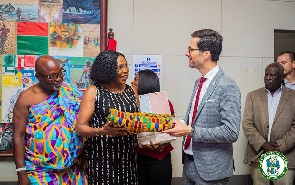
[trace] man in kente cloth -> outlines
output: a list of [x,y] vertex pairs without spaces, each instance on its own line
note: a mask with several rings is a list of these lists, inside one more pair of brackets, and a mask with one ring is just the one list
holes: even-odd
[[71,185],[83,185],[87,184],[86,177],[82,168],[81,154],[83,142],[82,138],[77,136],[74,130],[76,122],[76,118],[80,105],[82,93],[72,85],[63,82],[65,70],[61,67],[55,59],[47,55],[43,55],[36,60],[35,65],[36,76],[39,82],[21,93],[15,105],[13,113],[13,130],[14,128],[13,143],[14,147],[13,150],[19,185],[26,185],[30,184],[35,185],[62,185],[66,184]]

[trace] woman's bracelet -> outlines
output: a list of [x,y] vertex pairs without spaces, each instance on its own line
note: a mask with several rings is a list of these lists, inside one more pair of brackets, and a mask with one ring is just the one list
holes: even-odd
[[99,128],[95,127],[95,136],[100,136],[99,132],[98,134],[98,129]]
[[18,168],[17,167],[16,172],[25,171],[26,171],[26,168],[24,167],[20,167],[22,168]]

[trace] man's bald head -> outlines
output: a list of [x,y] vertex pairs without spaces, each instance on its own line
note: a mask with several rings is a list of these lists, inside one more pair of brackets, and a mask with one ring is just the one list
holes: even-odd
[[36,76],[38,79],[38,86],[45,90],[49,91],[58,90],[62,84],[64,77],[63,71],[58,62],[52,57],[47,55],[43,55],[36,60],[35,65]]
[[36,73],[42,73],[40,74],[47,73],[51,73],[52,70],[56,70],[56,68],[59,68],[59,65],[57,61],[52,57],[48,55],[45,55],[41,56],[36,60],[35,65],[35,69]]

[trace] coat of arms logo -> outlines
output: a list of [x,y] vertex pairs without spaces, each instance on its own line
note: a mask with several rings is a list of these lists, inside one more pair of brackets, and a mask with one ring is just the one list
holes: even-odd
[[282,153],[275,151],[269,151],[271,152],[264,153],[261,157],[259,163],[259,170],[263,177],[269,180],[274,181],[279,179],[283,177],[286,173],[288,169],[288,162],[286,158]]

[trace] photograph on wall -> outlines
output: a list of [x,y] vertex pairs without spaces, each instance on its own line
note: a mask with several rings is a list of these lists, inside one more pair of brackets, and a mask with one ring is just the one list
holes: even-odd
[[2,97],[6,97],[2,100],[2,122],[12,122],[13,114],[13,109],[18,97],[23,90],[20,88],[15,88],[9,87],[11,88],[4,88],[6,87],[2,88]]
[[69,63],[70,57],[68,56],[53,56],[53,58],[55,58],[59,63],[61,67],[65,70],[64,73],[64,81],[68,83],[70,82],[70,61]]
[[70,60],[71,72],[70,70],[71,80],[71,84],[76,85],[77,88],[82,89],[86,89],[90,84],[89,77],[91,65],[93,64],[94,58],[88,57],[72,57]]
[[2,87],[20,87],[21,85],[20,77],[17,69],[16,68],[16,56],[14,55],[3,55],[1,56],[2,68]]
[[[16,33],[15,31],[16,27],[16,23],[14,22],[8,22],[0,21],[0,54],[15,54],[16,50],[15,43]],[[1,12],[1,8],[0,10]]]
[[39,0],[38,13],[38,22],[62,22],[62,0]]
[[35,62],[37,58],[37,56],[35,55],[18,55],[16,56],[17,60],[17,65],[16,67],[19,72],[21,76],[21,86],[22,88],[26,88],[30,87],[38,82],[37,78],[35,76]]
[[38,8],[37,3],[38,5],[38,0],[21,0],[23,1],[15,0],[1,0],[0,5],[0,20],[9,21],[13,21],[32,22],[37,22],[38,20]]
[[13,148],[13,144],[12,140],[13,136],[13,128],[12,123],[0,123],[0,151],[12,150]]
[[35,61],[37,56],[33,55],[2,55],[1,57],[2,69],[2,87],[12,87],[27,88],[37,83],[37,79],[35,76]]
[[1,73],[0,78],[0,120],[2,120],[2,59],[1,61],[2,56],[0,54],[0,75]]
[[81,26],[83,26],[84,36],[83,54],[84,57],[96,57],[100,52],[100,25],[98,24],[85,24]]
[[49,49],[49,55],[56,56],[73,56],[82,57],[83,55],[83,31],[81,25],[72,23],[52,23],[50,24]]
[[63,0],[63,18],[62,22],[65,23],[89,24],[99,24],[100,22],[100,11],[101,1],[97,0],[82,0],[84,1],[78,0]]
[[[31,23],[33,22],[28,23],[22,22],[18,22],[17,25],[17,54],[22,55],[37,55],[48,54],[48,23]],[[37,44],[31,44],[33,43],[39,43]]]

